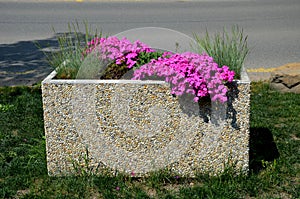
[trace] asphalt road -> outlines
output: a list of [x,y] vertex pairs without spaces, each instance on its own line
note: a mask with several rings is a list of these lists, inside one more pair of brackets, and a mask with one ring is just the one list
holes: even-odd
[[34,41],[54,45],[52,26],[58,32],[66,32],[68,22],[87,20],[95,28],[102,30],[104,34],[116,34],[129,29],[144,27],[160,27],[172,29],[191,36],[195,33],[203,35],[206,29],[211,33],[221,31],[223,27],[230,27],[236,24],[244,28],[244,32],[249,36],[249,45],[251,49],[251,53],[248,57],[245,64],[245,68],[268,68],[275,67],[292,62],[300,62],[300,0],[221,0],[165,1],[146,1],[103,1],[99,0],[78,2],[79,0],[66,2],[55,0],[31,0],[18,1],[0,0],[0,85],[31,84],[44,78],[51,70],[44,61],[42,53],[34,46]]

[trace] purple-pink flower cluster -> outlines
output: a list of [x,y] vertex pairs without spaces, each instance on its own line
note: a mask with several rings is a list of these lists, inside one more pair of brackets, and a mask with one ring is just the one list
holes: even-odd
[[114,61],[117,65],[126,64],[128,68],[132,68],[135,64],[139,53],[144,52],[151,52],[155,51],[150,48],[150,47],[143,43],[139,41],[138,40],[133,43],[131,43],[128,39],[124,38],[120,40],[116,37],[100,38],[97,37],[88,42],[87,46],[88,46],[84,54],[85,56],[94,53],[98,56],[101,61],[110,62]]
[[[213,58],[204,53],[200,55],[195,53],[187,52],[181,54],[175,53],[165,52],[162,57],[161,57],[156,60],[152,60],[148,63],[135,70],[133,79],[142,79],[146,76],[151,76],[155,75],[164,78],[166,82],[170,83],[172,87],[171,89],[172,93],[179,96],[185,93],[190,93],[195,95],[194,100],[197,102],[201,97],[210,96],[212,101],[227,102],[226,92],[227,94],[227,88],[224,83],[232,81],[235,73],[226,66],[219,67],[217,63],[214,62]],[[132,43],[128,39],[124,38],[120,40],[116,37],[100,38],[96,37],[87,44],[87,48],[84,53],[85,56],[92,54],[99,57],[100,61],[109,62],[113,62],[118,65],[125,64],[128,68],[132,68],[136,63],[139,53],[144,52],[155,52],[150,47],[138,40]]]
[[226,92],[227,94],[227,88],[224,83],[233,81],[234,75],[234,71],[230,71],[228,67],[226,66],[219,67],[218,64],[213,61],[213,58],[204,53],[200,55],[195,53],[187,52],[180,54],[173,54],[169,52],[165,52],[158,60],[153,60],[149,63],[140,67],[140,68],[134,71],[134,75],[133,79],[142,79],[146,76],[150,76],[155,75],[164,78],[166,82],[171,83],[172,89],[172,94],[179,95],[186,93],[190,93],[195,95],[194,101],[198,101],[200,97],[210,96],[212,101],[218,101],[223,103],[227,101]]

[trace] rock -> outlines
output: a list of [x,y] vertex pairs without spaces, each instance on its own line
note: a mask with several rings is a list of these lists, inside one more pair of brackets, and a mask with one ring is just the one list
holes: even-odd
[[276,69],[271,73],[270,84],[271,87],[281,92],[288,92],[299,93],[300,95],[300,63],[290,63],[285,65],[281,66]]

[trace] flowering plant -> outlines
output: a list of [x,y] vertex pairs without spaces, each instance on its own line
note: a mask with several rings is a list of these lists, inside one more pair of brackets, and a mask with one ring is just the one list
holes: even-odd
[[133,43],[131,43],[128,39],[124,38],[120,40],[116,37],[100,38],[97,37],[88,42],[88,47],[85,52],[84,55],[85,55],[89,54],[93,52],[97,52],[98,55],[101,60],[113,60],[118,65],[120,65],[124,63],[126,64],[128,68],[132,68],[137,62],[137,58],[139,54],[139,53],[143,52],[150,53],[148,52],[153,52],[155,51],[145,44],[139,41],[138,40]]
[[163,54],[160,52],[156,52],[145,44],[137,40],[132,44],[128,39],[124,38],[120,40],[116,37],[101,38],[97,37],[87,43],[87,47],[83,54],[84,58],[92,53],[92,56],[97,56],[104,66],[109,66],[105,68],[104,67],[104,71],[100,71],[101,75],[100,76],[101,79],[119,79],[128,71],[133,68],[135,69],[142,65],[149,62],[152,59],[156,59]]
[[210,96],[212,101],[218,101],[223,103],[227,101],[226,92],[227,94],[227,88],[224,84],[233,80],[235,73],[226,66],[219,67],[217,63],[214,62],[213,58],[204,53],[202,54],[187,52],[181,54],[177,53],[165,52],[160,54],[156,54],[156,58],[150,59],[148,57],[148,62],[138,60],[142,55],[154,53],[156,51],[139,41],[132,43],[124,37],[121,41],[115,37],[109,37],[107,38],[95,38],[88,43],[88,47],[84,53],[84,57],[94,52],[95,52],[101,61],[106,61],[113,62],[110,66],[118,67],[125,66],[126,72],[131,68],[135,67],[133,78],[135,80],[142,79],[146,76],[151,76],[155,75],[164,78],[165,81],[171,84],[172,88],[171,93],[180,96],[185,93],[195,94],[194,101],[198,102],[201,97]]
[[213,60],[213,58],[204,53],[200,55],[195,53],[187,52],[180,54],[174,54],[167,52],[161,57],[156,60],[153,60],[149,63],[144,65],[139,69],[135,71],[133,79],[140,79],[147,75],[149,76],[156,75],[160,77],[164,77],[166,82],[171,83],[172,87],[172,94],[178,95],[182,95],[184,92],[194,94],[195,96],[194,101],[198,101],[202,97],[210,95],[212,101],[216,101],[225,102],[227,101],[226,92],[227,94],[227,89],[224,83],[233,81],[234,76],[234,72],[229,70],[227,66],[219,67]]

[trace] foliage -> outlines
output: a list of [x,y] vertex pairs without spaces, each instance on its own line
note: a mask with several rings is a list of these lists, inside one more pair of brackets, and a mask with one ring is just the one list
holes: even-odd
[[160,57],[162,57],[163,53],[158,51],[154,51],[156,52],[143,52],[139,53],[139,54],[136,61],[136,67],[133,69],[137,69],[139,68],[143,65],[147,64],[148,63],[152,60],[156,60]]
[[[159,52],[155,52],[146,45],[138,41],[131,44],[127,39],[118,40],[117,38],[113,37],[104,38],[100,32],[98,35],[97,31],[92,31],[91,27],[88,27],[87,22],[84,22],[85,28],[85,34],[81,33],[79,24],[77,23],[68,24],[69,31],[67,33],[57,34],[58,45],[59,49],[49,52],[45,52],[46,57],[50,66],[54,67],[58,73],[57,78],[62,79],[75,79],[78,71],[85,57],[92,52],[98,55],[104,52],[106,57],[100,57],[101,61],[106,60],[110,63],[105,63],[107,67],[113,67],[106,72],[112,72],[113,74],[106,73],[102,79],[110,79],[108,78],[118,79],[113,75],[115,74],[120,77],[127,72],[125,65],[129,68],[135,68],[147,63],[152,59],[156,59],[163,54]],[[237,26],[233,26],[230,35],[224,27],[223,33],[218,33],[212,38],[207,31],[203,39],[195,34],[194,35],[198,45],[200,55],[203,48],[209,56],[213,57],[215,62],[220,66],[227,66],[235,72],[235,78],[239,78],[244,61],[249,51],[247,44],[248,36],[244,36],[243,30]],[[94,50],[97,45],[97,51]]]
[[245,59],[249,52],[248,43],[247,45],[248,36],[244,36],[243,29],[236,25],[232,27],[229,35],[228,31],[224,28],[222,33],[216,33],[212,38],[207,30],[204,38],[200,38],[198,35],[194,34],[194,38],[196,39],[198,45],[198,49],[201,53],[203,49],[209,56],[213,57],[216,63],[220,66],[224,65],[229,67],[229,69],[235,71],[235,78],[240,78],[241,69],[243,66]]
[[[106,67],[104,71],[100,76],[100,79],[121,79],[125,74],[131,70],[126,64],[126,63],[119,64],[119,65],[113,62]],[[143,65],[150,62],[153,59],[157,59],[162,56],[162,52],[140,52],[137,57],[135,61],[136,61],[135,66],[134,64],[133,70],[135,70],[139,68]]]

